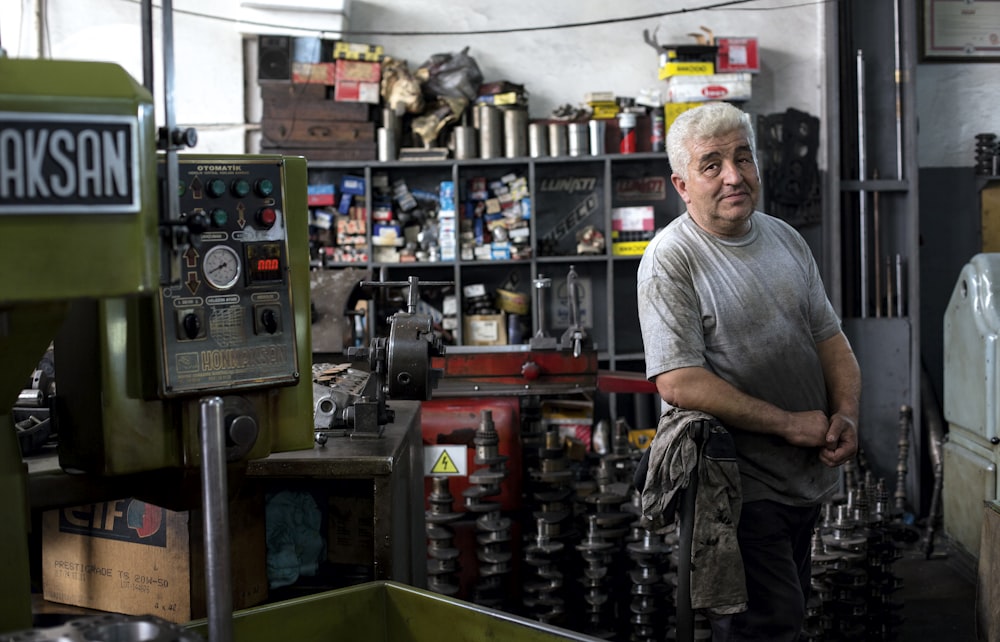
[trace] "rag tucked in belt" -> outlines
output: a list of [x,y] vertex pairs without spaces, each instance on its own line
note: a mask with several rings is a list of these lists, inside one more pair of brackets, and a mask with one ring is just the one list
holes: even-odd
[[641,492],[642,526],[653,531],[663,529],[674,521],[680,494],[688,489],[691,473],[697,474],[691,562],[691,607],[719,615],[737,613],[746,609],[747,595],[743,566],[737,539],[737,529],[742,501],[742,492],[734,442],[726,429],[713,416],[697,411],[669,409],[661,418],[655,435],[644,455],[645,475],[641,463],[634,483]]

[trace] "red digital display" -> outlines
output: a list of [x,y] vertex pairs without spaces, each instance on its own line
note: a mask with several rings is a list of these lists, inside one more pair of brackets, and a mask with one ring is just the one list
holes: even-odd
[[259,242],[245,245],[248,283],[252,285],[256,283],[281,281],[284,277],[282,247],[282,242]]

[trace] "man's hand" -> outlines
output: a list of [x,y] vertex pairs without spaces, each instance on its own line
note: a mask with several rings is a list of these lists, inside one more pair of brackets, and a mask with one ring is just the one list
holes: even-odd
[[826,443],[820,452],[820,458],[826,466],[835,467],[841,465],[854,456],[858,448],[858,437],[856,421],[845,415],[837,413],[830,418],[829,425],[825,438]]
[[829,421],[825,413],[817,411],[790,412],[786,414],[786,419],[780,433],[788,443],[798,447],[809,448],[819,447],[824,448],[828,446],[827,438],[829,431]]

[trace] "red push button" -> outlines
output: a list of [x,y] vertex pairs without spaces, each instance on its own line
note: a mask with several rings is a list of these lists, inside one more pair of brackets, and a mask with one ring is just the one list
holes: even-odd
[[266,228],[270,228],[275,224],[277,217],[276,209],[269,207],[259,209],[256,216],[256,220],[259,226]]

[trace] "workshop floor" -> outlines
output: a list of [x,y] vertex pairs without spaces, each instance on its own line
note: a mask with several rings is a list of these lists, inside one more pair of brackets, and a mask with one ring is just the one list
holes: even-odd
[[899,629],[898,642],[973,642],[977,641],[975,616],[976,580],[974,564],[971,558],[966,559],[945,541],[939,541],[932,559],[927,560],[921,550],[904,550],[902,558],[894,564],[895,574],[902,579],[902,587],[895,597],[903,603],[902,614],[904,619]]

